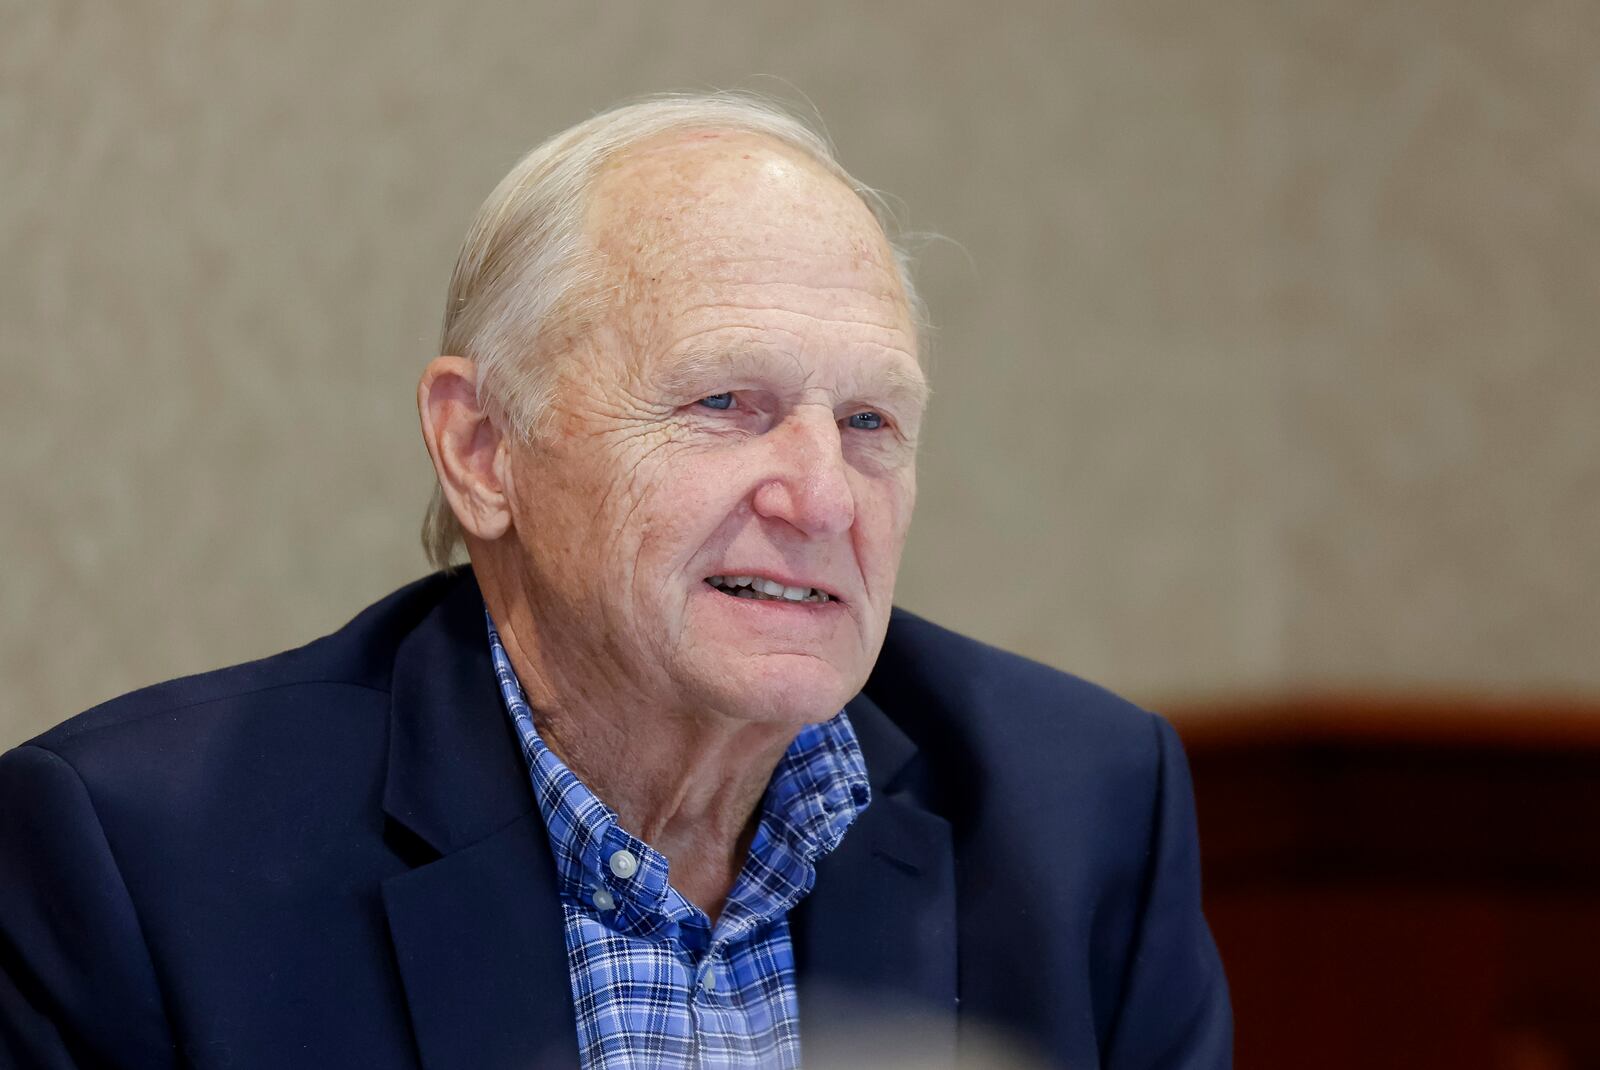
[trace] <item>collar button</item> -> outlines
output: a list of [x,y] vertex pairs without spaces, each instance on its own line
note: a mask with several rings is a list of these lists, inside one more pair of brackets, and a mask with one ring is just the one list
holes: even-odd
[[615,876],[621,879],[631,878],[638,870],[639,862],[636,856],[630,851],[624,849],[617,851],[611,855],[608,864],[611,871]]

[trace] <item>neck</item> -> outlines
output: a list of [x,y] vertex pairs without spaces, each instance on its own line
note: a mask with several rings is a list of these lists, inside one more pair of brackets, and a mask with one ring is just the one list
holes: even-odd
[[609,678],[599,669],[578,682],[560,672],[540,647],[532,616],[514,611],[502,613],[491,607],[501,639],[530,704],[542,740],[602,800],[617,813],[622,826],[668,858],[672,886],[716,920],[742,866],[758,820],[759,807],[775,767],[798,732],[800,725],[743,720],[717,711],[678,709]]

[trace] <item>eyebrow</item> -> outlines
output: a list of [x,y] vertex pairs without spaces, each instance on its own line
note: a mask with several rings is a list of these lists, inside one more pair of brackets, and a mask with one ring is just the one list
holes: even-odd
[[[717,379],[778,379],[782,385],[797,388],[805,386],[808,375],[797,359],[784,352],[760,346],[729,345],[725,342],[689,344],[665,358],[666,366],[656,376],[663,387],[675,393],[687,393]],[[921,409],[926,407],[931,391],[920,369],[908,370],[903,361],[885,361],[860,371],[857,383],[874,388],[864,392],[871,396],[884,395],[884,400],[907,403]]]

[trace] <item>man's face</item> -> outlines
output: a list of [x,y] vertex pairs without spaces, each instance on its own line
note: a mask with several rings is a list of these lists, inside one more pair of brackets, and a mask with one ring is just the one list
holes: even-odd
[[[888,248],[868,210],[851,191],[804,159],[765,139],[695,134],[649,144],[612,167],[596,188],[587,231],[605,255],[622,310],[581,340],[563,381],[547,435],[513,455],[514,522],[539,640],[564,676],[692,714],[714,711],[745,720],[797,722],[827,719],[863,685],[882,643],[915,494],[914,452],[927,390],[915,354],[915,333]],[[788,596],[751,595],[779,583]]]

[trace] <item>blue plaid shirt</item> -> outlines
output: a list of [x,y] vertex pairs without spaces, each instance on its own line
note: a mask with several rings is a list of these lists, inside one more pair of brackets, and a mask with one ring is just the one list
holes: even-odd
[[521,686],[491,619],[488,624],[489,644],[502,695],[527,759],[535,795],[547,827],[560,886],[581,1062],[585,1070],[652,1068],[799,1067],[800,1045],[793,954],[786,914],[812,889],[815,861],[835,848],[870,797],[864,761],[846,714],[802,730],[782,757],[770,781],[750,851],[715,925],[669,884],[667,859],[619,826],[617,816],[540,740]]

